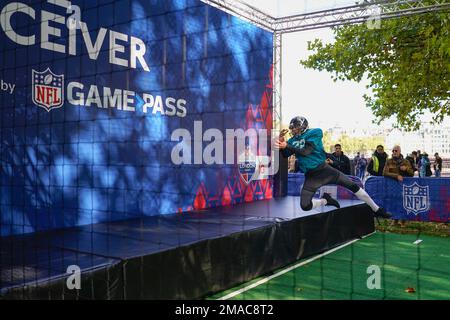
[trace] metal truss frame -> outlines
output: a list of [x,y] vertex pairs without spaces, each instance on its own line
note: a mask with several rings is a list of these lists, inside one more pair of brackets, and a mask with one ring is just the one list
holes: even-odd
[[273,38],[273,129],[277,130],[281,130],[282,120],[282,54],[283,50],[282,43],[282,34],[274,31]]
[[220,9],[228,13],[241,18],[273,33],[274,52],[273,85],[273,97],[274,129],[281,129],[282,113],[282,34],[308,30],[369,22],[374,19],[382,20],[440,11],[441,12],[446,11],[450,12],[450,0],[367,0],[359,1],[354,5],[313,12],[276,18],[240,0],[202,0],[203,2]]

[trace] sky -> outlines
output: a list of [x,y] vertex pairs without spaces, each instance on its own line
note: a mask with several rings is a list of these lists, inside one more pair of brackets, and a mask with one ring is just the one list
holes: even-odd
[[[331,29],[327,28],[287,34],[283,34],[282,87],[282,111],[283,123],[289,123],[290,119],[298,115],[306,117],[311,125],[325,129],[337,126],[346,128],[375,127],[391,128],[396,121],[394,117],[382,122],[380,126],[373,124],[374,117],[371,110],[366,106],[363,95],[371,93],[365,88],[369,81],[365,78],[359,83],[352,81],[333,81],[329,72],[303,68],[299,61],[307,58],[310,53],[307,49],[307,42],[319,38],[326,42],[334,42],[334,36]],[[432,117],[429,112],[420,118],[424,121],[431,121]],[[446,117],[442,125],[450,127],[450,117]]]
[[295,14],[299,14],[333,8],[345,6],[353,5],[359,0],[239,0],[270,14],[270,15],[277,17],[287,16]]
[[[305,58],[310,54],[307,49],[307,42],[319,38],[326,42],[333,42],[334,37],[330,28],[283,34],[283,48],[282,109],[283,123],[289,123],[290,119],[298,115],[305,116],[309,121],[310,125],[325,129],[337,126],[350,128],[361,127],[379,127],[372,122],[375,118],[370,109],[366,107],[363,95],[369,93],[366,88],[369,80],[364,80],[360,83],[349,81],[340,81],[334,82],[331,78],[331,74],[325,71],[321,72],[305,68],[299,64],[300,60]],[[357,0],[243,0],[247,3],[275,16],[284,16],[355,4]],[[390,128],[395,122],[395,117],[381,123],[381,127]],[[422,121],[431,121],[431,114],[423,116]],[[450,126],[450,116],[444,120],[444,126]]]
[[363,95],[366,91],[365,87],[367,82],[358,83],[349,81],[333,81],[329,72],[306,69],[298,62],[308,57],[307,42],[319,37],[326,42],[331,42],[334,38],[330,29],[319,29],[283,35],[283,80],[282,89],[283,123],[288,123],[290,119],[297,115],[305,116],[311,124],[315,123],[318,127],[330,127],[337,125],[345,127],[354,126],[375,126],[371,123],[374,118],[369,108],[365,106]]
[[[303,68],[299,63],[300,59],[305,59],[309,54],[307,47],[307,41],[319,38],[327,42],[332,42],[334,37],[330,28],[286,34],[283,35],[283,68],[282,109],[283,123],[289,123],[290,119],[298,115],[306,116],[311,125],[326,128],[336,126],[375,126],[371,123],[374,118],[369,109],[365,107],[364,97],[366,83],[344,82],[340,81],[334,82],[331,78],[331,74]],[[276,16],[285,16],[300,13],[309,12],[353,4],[357,1],[346,0],[243,0],[248,4]]]

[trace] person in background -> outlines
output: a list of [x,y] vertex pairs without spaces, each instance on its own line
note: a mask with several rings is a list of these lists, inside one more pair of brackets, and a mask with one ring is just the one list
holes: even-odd
[[[401,183],[404,177],[414,177],[414,172],[411,165],[409,161],[403,158],[400,146],[397,145],[392,148],[392,158],[388,159],[384,168],[383,172],[383,176],[397,180]],[[405,221],[401,219],[400,224],[402,227],[405,226]],[[393,224],[398,224],[398,220],[394,220]]]
[[367,169],[370,175],[375,176],[382,176],[383,172],[386,162],[388,156],[387,155],[384,151],[384,147],[382,145],[378,145],[372,157],[369,161],[369,163]]
[[358,160],[357,167],[358,176],[362,182],[365,176],[366,168],[368,163],[366,158],[365,158],[364,154],[362,154],[359,161]]
[[422,156],[423,156],[420,150],[417,150],[417,169],[419,177],[420,177],[421,163]]
[[435,152],[435,159],[433,164],[433,168],[435,172],[435,177],[441,177],[442,165],[442,159],[437,152],[436,154]]
[[357,155],[354,157],[353,162],[353,167],[355,172],[355,176],[359,176],[358,168],[358,164],[360,157],[361,159],[360,155],[360,152],[357,152]]
[[350,168],[350,161],[348,157],[342,152],[342,148],[340,144],[336,144],[335,147],[335,151],[333,154],[329,155],[327,159],[326,160],[327,164],[347,175],[351,175]]
[[412,167],[414,172],[418,171],[417,166],[418,168],[418,160],[417,151],[414,151],[410,154],[412,155],[407,156],[406,158],[410,163]]
[[414,172],[410,163],[408,160],[404,159],[401,153],[401,147],[397,145],[392,148],[392,158],[389,158],[387,161],[383,171],[383,176],[392,178],[398,180],[399,182],[403,182],[403,177],[413,177]]
[[288,158],[288,172],[291,173],[295,173],[296,171],[296,159],[294,155],[293,155]]
[[431,165],[430,161],[426,152],[424,152],[421,157],[420,161],[419,162],[419,177],[428,177],[432,175],[431,169]]
[[428,160],[428,164],[426,164],[426,174],[425,172],[426,177],[431,177],[433,174],[431,168],[431,161],[429,159],[428,154],[425,153],[424,156],[426,156],[427,160]]

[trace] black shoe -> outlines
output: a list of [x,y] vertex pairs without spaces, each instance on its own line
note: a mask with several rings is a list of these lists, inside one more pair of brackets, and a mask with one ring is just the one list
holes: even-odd
[[330,194],[328,193],[324,193],[322,197],[323,199],[327,200],[327,206],[333,206],[337,208],[340,208],[340,205],[338,201],[332,198]]
[[385,209],[380,207],[374,214],[375,217],[378,218],[383,218],[388,219],[392,217],[393,216],[389,213],[387,213]]

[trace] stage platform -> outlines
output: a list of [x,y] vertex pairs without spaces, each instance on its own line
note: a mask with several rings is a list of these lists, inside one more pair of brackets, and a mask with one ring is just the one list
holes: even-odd
[[[129,220],[89,225],[75,228],[4,238],[0,238],[0,298],[7,299],[198,299],[247,281],[298,260],[324,251],[374,231],[374,220],[370,208],[358,201],[340,200],[341,210],[328,207],[308,212],[301,211],[298,197],[288,197],[165,216],[150,216]],[[81,272],[81,290],[68,290],[66,283],[68,277],[67,268],[72,265],[80,266]]]

